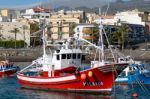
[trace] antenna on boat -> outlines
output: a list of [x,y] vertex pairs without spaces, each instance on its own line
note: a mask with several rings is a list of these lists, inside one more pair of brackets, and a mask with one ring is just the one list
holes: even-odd
[[[110,43],[108,39],[107,35],[104,28],[102,27],[102,30],[106,38],[108,45],[110,45]],[[107,15],[108,11],[109,7],[110,9],[110,4],[111,0],[108,0],[108,3],[106,11],[104,15],[105,17]],[[117,62],[114,55],[111,47],[110,46],[110,50],[112,54],[112,58],[113,57],[115,64]],[[102,25],[102,16],[101,18],[100,21],[101,19],[100,24]]]
[[107,15],[109,7],[110,7],[110,3],[109,2],[112,0],[108,0],[108,4],[107,7],[106,11],[104,15],[105,17]]
[[[103,34],[102,27],[103,29],[102,21],[102,19],[99,26],[99,36],[100,34],[99,41],[99,46],[101,46],[101,60],[103,64],[104,62],[104,51],[103,38]],[[100,51],[99,53],[99,60],[100,58]]]
[[42,26],[43,38],[42,36],[43,44],[43,57],[46,56],[46,47],[45,34],[45,23],[46,25],[45,21],[46,22],[44,18],[42,21]]
[[99,8],[99,15],[103,14],[101,12],[101,8]]

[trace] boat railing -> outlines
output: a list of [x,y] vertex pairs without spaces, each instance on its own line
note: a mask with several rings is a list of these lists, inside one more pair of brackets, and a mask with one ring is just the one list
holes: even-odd
[[33,63],[31,64],[20,71],[18,72],[20,73],[24,72],[26,70],[35,64]]

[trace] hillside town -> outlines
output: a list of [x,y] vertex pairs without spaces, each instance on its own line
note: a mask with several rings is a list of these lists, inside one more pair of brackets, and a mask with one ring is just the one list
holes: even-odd
[[8,2],[2,0],[0,3],[0,79],[0,97],[3,99],[54,99],[121,99],[148,99],[150,91],[150,16],[150,0],[99,0],[91,0],[93,1],[85,0],[50,0],[32,1],[34,0],[24,1],[16,0]]
[[[136,9],[135,10],[131,10],[120,12],[115,13],[117,14],[108,15],[102,14],[99,10],[99,13],[88,13],[84,11],[78,10],[70,10],[68,11],[62,10],[55,12],[53,10],[46,8],[38,6],[36,7],[35,7],[23,10],[3,9],[0,10],[0,47],[3,48],[2,51],[3,50],[1,54],[2,57],[7,56],[12,56],[12,57],[16,56],[17,52],[14,52],[8,53],[9,51],[6,52],[4,49],[29,48],[35,48],[41,46],[42,42],[42,25],[44,21],[47,26],[46,29],[46,42],[47,46],[52,46],[50,45],[55,44],[71,37],[76,37],[83,38],[91,42],[96,44],[98,40],[98,33],[99,35],[98,25],[102,22],[103,26],[104,24],[105,31],[110,41],[111,46],[113,47],[117,47],[120,49],[135,49],[139,47],[134,44],[146,43],[147,45],[143,46],[145,47],[140,49],[143,50],[149,49],[149,46],[147,42],[150,40],[149,35],[150,37],[150,16],[149,12],[141,12]],[[120,30],[122,34],[118,34],[117,32],[120,27]],[[28,54],[32,53],[23,52],[23,54],[21,53],[20,55],[24,56],[24,54],[24,53]],[[38,57],[39,56],[31,55],[32,56]],[[137,55],[138,51],[134,54]],[[129,51],[123,53],[129,53]],[[3,55],[7,53],[9,55]],[[116,36],[119,35],[121,36]],[[136,57],[138,56],[133,56]]]
[[[40,24],[43,18],[44,19],[45,19],[48,26],[47,29],[47,41],[48,43],[54,41],[56,41],[62,39],[66,39],[74,35],[76,35],[77,31],[79,32],[79,36],[80,36],[86,39],[93,39],[91,35],[87,35],[89,34],[82,32],[86,29],[83,28],[92,27],[96,27],[96,24],[98,24],[102,21],[106,28],[108,32],[108,35],[112,36],[111,35],[116,29],[117,25],[126,24],[131,28],[131,31],[129,31],[127,37],[130,37],[137,42],[143,42],[148,40],[149,39],[150,27],[150,16],[149,12],[141,12],[136,9],[135,10],[120,12],[115,13],[117,14],[111,15],[102,15],[100,12],[99,14],[93,13],[87,13],[83,11],[67,11],[61,10],[57,12],[53,12],[51,9],[47,9],[42,7],[37,7],[33,8],[27,9],[23,11],[7,9],[2,9],[0,15],[0,26],[1,40],[21,40],[25,41],[26,45],[26,47],[33,46],[33,42],[35,42],[40,39],[41,39],[40,34],[41,36],[40,27],[41,29]],[[82,29],[78,30],[79,25],[83,27]],[[16,29],[19,31],[14,32],[12,31]],[[15,39],[15,35],[16,33],[16,37]]]

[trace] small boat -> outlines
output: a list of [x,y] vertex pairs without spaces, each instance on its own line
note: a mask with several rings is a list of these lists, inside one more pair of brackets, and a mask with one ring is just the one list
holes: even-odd
[[14,76],[14,75],[19,69],[19,67],[13,65],[13,63],[8,61],[9,60],[3,60],[5,61],[0,61],[0,77],[5,77]]
[[115,81],[117,84],[126,84],[124,85],[131,84],[140,84],[149,85],[150,83],[150,70],[146,69],[146,68],[145,64],[139,63],[132,63],[134,64],[130,64],[127,68],[126,67],[123,71],[118,77]]
[[[74,48],[73,47],[69,47],[70,43],[69,40],[63,43],[63,45],[60,50],[56,50],[50,55],[49,56],[46,52],[45,47],[46,46],[44,40],[43,41],[43,56],[33,61],[32,64],[23,69],[17,73],[17,77],[21,87],[25,88],[38,89],[56,91],[78,92],[81,93],[110,93],[112,90],[112,86],[113,88],[114,81],[119,73],[129,64],[125,63],[120,63],[112,61],[108,61],[104,59],[104,53],[99,53],[99,57],[101,57],[101,59],[95,60],[90,62],[91,64],[90,66],[86,66],[82,65],[82,60],[84,59],[85,53],[78,46]],[[99,46],[89,43],[102,52],[103,52],[104,48],[103,45]],[[103,44],[102,41],[102,35],[101,38],[101,44]],[[44,39],[44,32],[43,34],[43,39]],[[82,40],[85,41],[87,40]]]

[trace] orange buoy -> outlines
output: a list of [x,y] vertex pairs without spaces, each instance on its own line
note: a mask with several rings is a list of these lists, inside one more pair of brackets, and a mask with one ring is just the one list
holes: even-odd
[[138,97],[138,93],[135,92],[131,95],[134,97]]

